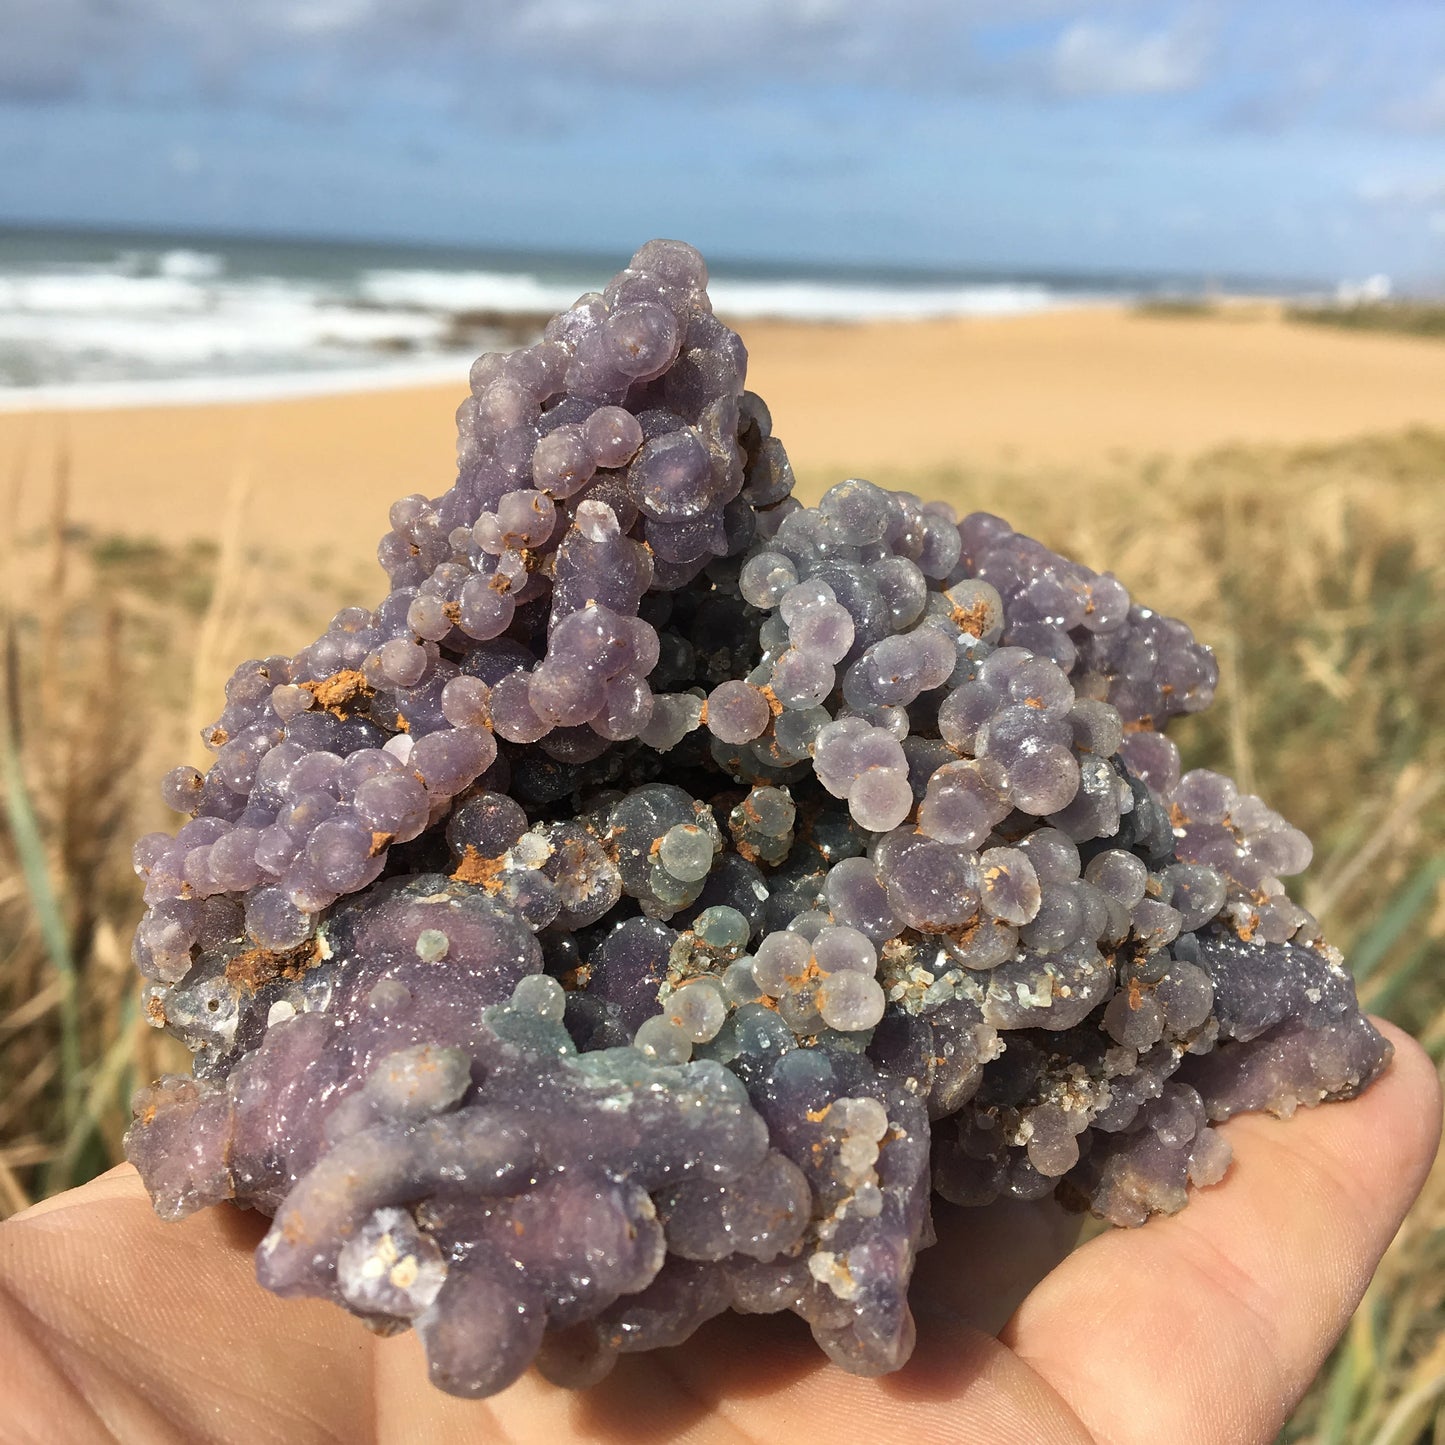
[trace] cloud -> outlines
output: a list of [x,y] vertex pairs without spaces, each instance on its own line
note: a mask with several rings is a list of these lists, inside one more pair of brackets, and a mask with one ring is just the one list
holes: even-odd
[[0,93],[35,97],[125,86],[125,77],[159,71],[200,83],[243,83],[249,70],[322,61],[348,83],[376,73],[446,74],[461,86],[469,68],[474,77],[493,74],[520,63],[580,80],[666,90],[681,85],[723,83],[742,89],[758,77],[889,82],[953,66],[967,54],[970,26],[1021,21],[1056,10],[1059,0],[896,0],[884,8],[869,0],[732,0],[726,5],[685,3],[681,0],[247,0],[241,4],[156,0],[0,0],[0,33],[7,37],[0,63]]
[[0,0],[0,99],[34,105],[91,97],[126,105],[196,102],[272,116],[354,117],[369,111],[486,125],[492,133],[583,128],[652,99],[732,112],[759,96],[779,97],[792,116],[827,107],[837,96],[912,97],[921,112],[949,99],[1047,109],[1048,102],[1154,96],[1162,113],[1172,97],[1204,93],[1191,113],[1201,126],[1271,133],[1316,124],[1424,129],[1445,126],[1445,74],[1430,80],[1445,32],[1436,0],[1375,0],[1393,19],[1376,24],[1351,0],[1015,0],[506,0]]
[[1445,174],[1414,174],[1368,177],[1359,184],[1356,195],[1369,206],[1415,210],[1445,205]]
[[1131,33],[1116,26],[1083,19],[1067,27],[1056,42],[1052,55],[1053,77],[1060,90],[1077,96],[1164,94],[1192,90],[1203,81],[1213,48],[1202,26],[1189,20],[1173,28],[1146,33]]
[[[0,98],[47,98],[84,94],[174,95],[186,90],[285,102],[285,84],[314,87],[320,74],[342,102],[395,82],[466,98],[484,87],[516,90],[532,78],[584,88],[625,86],[631,91],[749,91],[770,84],[798,89],[820,84],[956,95],[1001,86],[1038,93],[1057,26],[1081,16],[1134,6],[1135,0],[816,0],[384,0],[0,0]],[[1009,43],[990,53],[988,38],[1009,35]]]
[[1445,170],[1431,169],[1371,175],[1361,181],[1355,189],[1356,199],[1370,212],[1373,225],[1396,229],[1434,238],[1445,237]]
[[1392,104],[1387,111],[1387,119],[1395,125],[1406,130],[1430,132],[1445,131],[1445,71],[1441,71],[1418,92]]
[[75,90],[83,75],[83,58],[98,41],[103,48],[113,37],[113,17],[84,0],[0,0],[0,32],[6,39],[0,50],[0,96],[25,100],[48,100]]

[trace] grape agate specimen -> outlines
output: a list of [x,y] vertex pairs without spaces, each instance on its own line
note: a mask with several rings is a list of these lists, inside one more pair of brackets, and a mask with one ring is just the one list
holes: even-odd
[[834,1362],[864,1375],[897,1369],[914,1344],[906,1293],[917,1253],[931,1242],[930,1195],[965,1204],[1056,1195],[1122,1225],[1174,1210],[1226,1172],[1230,1148],[1213,1126],[1230,1115],[1352,1097],[1383,1070],[1390,1048],[1362,1016],[1338,954],[1277,880],[1308,865],[1307,838],[1222,775],[1182,769],[1164,725],[1211,703],[1217,666],[1186,626],[1134,603],[1121,582],[1061,557],[997,519],[847,479],[805,508],[763,401],[744,389],[744,345],[710,311],[703,260],[684,243],[651,241],[609,285],[555,318],[535,346],[478,360],[459,417],[458,479],[447,493],[397,501],[378,552],[392,589],[375,609],[348,607],[300,653],[242,662],[207,738],[212,766],[168,774],[162,793],[190,821],[136,844],[148,909],[135,938],[151,1019],[195,1051],[194,1072],[140,1091],[126,1149],[168,1219],[229,1199],[273,1217],[256,1265],[270,1290],[332,1299],[384,1333],[415,1326],[441,1389],[475,1397],[502,1389],[535,1361],[551,1379],[580,1386],[600,1378],[619,1353],[676,1344],[719,1311],[796,1311]]

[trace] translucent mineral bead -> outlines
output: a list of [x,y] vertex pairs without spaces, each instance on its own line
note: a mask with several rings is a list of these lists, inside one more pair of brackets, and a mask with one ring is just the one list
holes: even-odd
[[783,554],[764,552],[750,558],[743,566],[739,580],[739,588],[745,600],[756,607],[768,609],[776,607],[784,595],[797,581],[797,574],[793,562]]
[[848,795],[850,812],[860,825],[877,833],[899,826],[912,810],[914,800],[906,771],[875,768],[867,771],[853,784]]
[[802,975],[807,968],[812,952],[809,940],[799,932],[786,930],[770,934],[758,944],[752,966],[753,976],[758,986],[770,994],[777,995],[784,992],[790,979]]
[[995,642],[1003,631],[1004,613],[1003,602],[996,588],[986,581],[976,578],[963,580],[947,589],[946,595],[953,609],[952,616],[954,622],[961,630],[985,642]]
[[291,903],[280,889],[267,886],[251,894],[246,902],[245,919],[247,931],[260,947],[271,951],[282,952],[298,946],[311,934],[313,923],[312,919]]
[[1111,896],[1126,910],[1132,910],[1144,897],[1149,877],[1148,869],[1142,859],[1127,851],[1110,849],[1097,854],[1090,862],[1084,872],[1085,879]]
[[709,947],[722,951],[732,948],[741,948],[747,943],[750,931],[746,917],[736,909],[723,904],[704,909],[693,922],[693,929],[699,940]]
[[574,523],[583,537],[590,542],[599,544],[620,536],[621,528],[615,510],[605,502],[589,499],[578,504],[574,517]]
[[755,1002],[761,997],[764,991],[757,980],[751,959],[743,958],[730,965],[721,976],[725,999],[732,1006]]
[[521,979],[513,990],[510,1004],[519,1011],[532,1014],[551,1021],[560,1021],[565,1011],[566,993],[559,981],[545,974],[534,974]]
[[353,1237],[343,1246],[337,1260],[337,1283],[349,1306],[367,1316],[412,1319],[421,1314],[438,1298],[449,1268],[433,1238],[420,1231],[411,1215],[404,1209],[386,1208],[376,1210]]
[[858,1032],[874,1027],[882,1018],[886,1001],[882,987],[872,976],[852,971],[840,971],[825,978],[817,989],[817,1008],[824,1022],[830,1027],[843,1032]]
[[849,479],[830,488],[819,502],[819,509],[840,540],[852,545],[863,545],[879,541],[887,530],[891,513],[889,495],[873,483],[858,479]]
[[727,743],[741,743],[750,741],[763,733],[771,720],[772,714],[766,698],[760,689],[740,680],[728,680],[718,685],[708,697],[707,727],[715,736]]
[[688,882],[704,878],[711,869],[714,852],[713,837],[696,824],[677,824],[664,835],[658,848],[658,858],[664,868],[675,878]]
[[666,1015],[657,1015],[644,1021],[638,1028],[633,1040],[635,1047],[663,1063],[684,1063],[691,1057],[692,1041],[686,1029]]
[[846,926],[830,926],[822,929],[813,940],[813,955],[819,969],[826,973],[849,971],[873,975],[877,964],[877,952],[871,940],[859,930]]
[[642,429],[631,412],[616,406],[603,406],[594,411],[583,426],[583,436],[587,450],[596,467],[617,468],[624,466],[636,453],[643,441]]
[[441,700],[443,717],[454,727],[484,726],[490,723],[490,688],[481,679],[461,675],[448,681],[442,691]]
[[834,664],[842,660],[853,645],[855,634],[854,622],[847,610],[834,603],[822,602],[817,605],[795,609],[790,626],[790,638],[794,647],[827,663]]
[[693,1043],[705,1043],[715,1038],[727,1018],[728,1010],[722,987],[712,980],[697,980],[683,985],[670,996],[664,1010],[665,1017],[680,1029]]
[[192,813],[200,799],[203,785],[203,775],[194,767],[182,766],[174,769],[163,778],[161,786],[161,796],[166,805],[179,812]]
[[775,662],[771,682],[773,693],[784,708],[809,709],[821,703],[832,691],[835,683],[835,670],[824,657],[817,653],[790,648]]
[[564,499],[573,495],[587,483],[597,464],[589,450],[580,427],[573,425],[562,425],[538,440],[532,459],[532,474],[535,487],[557,499]]
[[979,855],[978,871],[981,887],[981,904],[985,912],[1004,922],[1016,925],[1026,924],[1037,914],[1041,900],[1040,886],[1032,864],[1025,853],[1013,848],[989,848]]

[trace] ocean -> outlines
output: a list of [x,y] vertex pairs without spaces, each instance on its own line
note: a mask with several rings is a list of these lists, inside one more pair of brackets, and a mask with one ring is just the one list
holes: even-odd
[[[478,351],[527,342],[546,317],[600,284],[627,260],[621,255],[572,255],[344,243],[0,228],[0,408],[79,406],[287,395],[457,378]],[[722,262],[714,263],[710,291],[719,314],[741,322],[765,318],[837,323],[884,319],[1022,315],[1056,307],[1204,290],[1178,279],[1007,274]]]

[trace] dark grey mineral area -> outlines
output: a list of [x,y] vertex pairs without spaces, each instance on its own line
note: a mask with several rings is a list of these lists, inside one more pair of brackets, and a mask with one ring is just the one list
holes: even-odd
[[378,551],[392,588],[375,609],[345,608],[309,647],[239,665],[207,741],[215,761],[168,774],[162,793],[190,821],[136,844],[149,907],[135,938],[151,1019],[195,1051],[194,1072],[141,1091],[126,1149],[168,1219],[229,1199],[274,1217],[256,1260],[261,1283],[280,1294],[328,1297],[381,1331],[417,1328],[438,1387],[472,1397],[503,1389],[532,1363],[567,1385],[598,1380],[619,1353],[676,1344],[719,1311],[796,1311],[839,1366],[866,1375],[898,1369],[914,1344],[907,1294],[917,1252],[932,1240],[931,1193],[963,1205],[1050,1195],[1128,1226],[1176,1209],[1228,1169],[1221,1119],[1354,1096],[1383,1070],[1391,1050],[1359,1011],[1340,957],[1278,881],[1309,864],[1308,839],[1221,774],[1182,770],[1165,724],[1210,705],[1218,668],[1186,626],[1135,603],[1119,580],[1060,557],[999,519],[848,479],[805,508],[764,402],[744,389],[745,347],[710,311],[703,259],[681,242],[651,241],[609,285],[553,319],[535,346],[478,360],[459,414],[458,479],[442,496],[401,498]]

